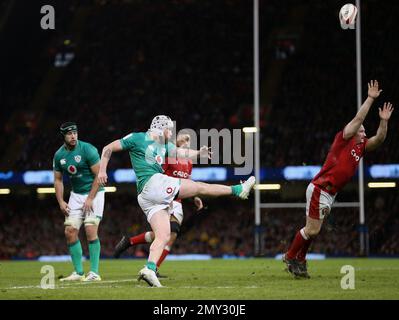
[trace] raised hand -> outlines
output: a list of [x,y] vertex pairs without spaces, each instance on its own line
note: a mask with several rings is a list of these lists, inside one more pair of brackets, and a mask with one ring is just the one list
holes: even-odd
[[381,120],[387,120],[387,122],[390,118],[394,109],[392,104],[389,102],[384,104],[382,108],[379,108],[379,115]]
[[368,84],[368,97],[370,97],[374,99],[378,98],[382,90],[379,90],[379,85],[377,80],[371,80]]

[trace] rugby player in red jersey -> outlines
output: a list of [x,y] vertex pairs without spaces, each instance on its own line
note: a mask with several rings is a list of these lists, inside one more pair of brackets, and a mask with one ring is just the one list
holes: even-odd
[[380,123],[376,135],[367,140],[366,133],[363,123],[375,99],[378,98],[381,92],[377,80],[368,83],[368,96],[354,118],[346,125],[344,129],[337,133],[328,154],[325,162],[321,170],[314,178],[308,186],[306,193],[306,225],[296,233],[295,237],[289,249],[283,256],[283,260],[287,266],[288,272],[297,277],[310,278],[307,270],[306,255],[309,247],[313,240],[319,233],[324,219],[330,212],[332,206],[337,194],[351,179],[355,174],[360,160],[363,156],[365,152],[373,151],[383,143],[387,134],[388,121],[393,111],[392,103],[384,103],[383,107],[379,109]]
[[[157,263],[157,267],[158,269],[170,251],[173,244],[178,236],[183,219],[183,212],[181,199],[177,198],[172,203],[172,213],[170,217],[171,231],[171,236],[169,241],[165,247]],[[169,176],[184,179],[190,179],[193,167],[192,160],[190,159],[179,158],[175,159],[166,158],[165,164],[162,165],[165,174]],[[123,236],[119,243],[115,247],[114,257],[119,258],[122,253],[130,247],[139,244],[151,243],[154,239],[154,231],[148,231],[135,236]],[[176,146],[182,148],[190,148],[190,136],[187,134],[178,134],[176,141]],[[199,212],[203,207],[202,200],[198,197],[194,197],[194,204]]]

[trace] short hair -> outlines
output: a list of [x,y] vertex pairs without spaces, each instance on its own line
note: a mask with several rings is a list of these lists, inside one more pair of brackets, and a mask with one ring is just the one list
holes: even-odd
[[178,134],[176,138],[176,145],[180,144],[178,143],[181,142],[189,142],[191,137],[189,136],[191,135],[184,133],[180,133],[182,134]]

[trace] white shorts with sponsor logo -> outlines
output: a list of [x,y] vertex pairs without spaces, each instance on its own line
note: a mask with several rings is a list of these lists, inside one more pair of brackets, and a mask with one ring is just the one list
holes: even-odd
[[180,225],[182,224],[184,216],[183,213],[182,203],[178,201],[173,201],[172,208],[170,213],[177,219]]
[[147,216],[147,220],[149,223],[153,215],[153,214],[161,210],[167,210],[169,214],[172,214],[173,201],[176,195],[180,189],[180,179],[172,177],[159,173],[157,173],[150,178],[145,185],[142,191],[138,196],[138,202],[145,215]]
[[324,217],[330,213],[333,204],[335,199],[336,195],[332,195],[327,192],[322,190],[317,186],[312,183],[310,183],[307,188],[306,193],[306,200],[307,198],[306,207],[306,215],[311,218],[320,220],[324,219]]
[[103,216],[105,200],[105,191],[98,191],[93,201],[93,211],[86,215],[83,211],[83,206],[88,196],[89,195],[83,195],[71,192],[69,200],[68,205],[70,209],[69,216],[65,218],[64,226],[71,226],[79,230],[83,222],[86,225],[98,225]]

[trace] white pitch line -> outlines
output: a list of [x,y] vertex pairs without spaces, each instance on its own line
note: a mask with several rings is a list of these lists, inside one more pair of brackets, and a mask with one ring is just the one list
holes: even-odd
[[[119,286],[103,285],[101,284],[111,283],[134,282],[138,281],[135,279],[126,279],[124,280],[112,280],[95,282],[77,282],[59,285],[60,284],[56,285],[54,289],[66,289],[87,288],[110,288],[121,287]],[[261,287],[257,286],[247,286],[243,287],[231,286],[215,286],[217,287],[209,286],[164,286],[164,288],[179,289],[257,289]],[[5,288],[0,288],[0,290],[8,290],[31,289],[42,289],[40,285],[32,286],[17,286]],[[138,287],[146,288],[150,288],[152,287],[138,285]]]
[[[86,286],[89,288],[94,288],[93,284],[102,285],[100,284],[111,283],[132,282],[137,282],[137,279],[125,279],[123,280],[110,280],[94,282],[76,282],[62,283],[55,286],[55,289],[70,288],[76,288],[77,286],[82,287]],[[4,288],[0,288],[0,290],[22,289],[42,289],[40,285],[33,285],[29,286],[16,286]],[[111,286],[103,286],[106,287],[113,287]]]
[[121,280],[104,280],[93,282],[73,282],[75,281],[69,282],[62,282],[63,285],[90,285],[94,283],[100,284],[105,283],[113,283],[130,282],[137,282],[137,279],[125,279]]

